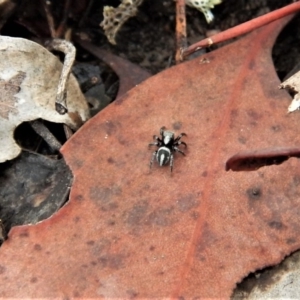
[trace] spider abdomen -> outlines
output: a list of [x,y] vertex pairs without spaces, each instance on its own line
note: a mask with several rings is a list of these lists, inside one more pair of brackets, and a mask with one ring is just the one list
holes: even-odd
[[160,166],[162,166],[168,163],[170,159],[171,153],[170,149],[166,147],[160,147],[157,152],[156,157],[157,160]]

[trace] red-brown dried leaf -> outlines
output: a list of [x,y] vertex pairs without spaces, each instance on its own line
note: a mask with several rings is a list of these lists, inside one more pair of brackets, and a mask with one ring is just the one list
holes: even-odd
[[117,97],[118,98],[124,95],[128,91],[132,88],[139,84],[150,77],[151,75],[150,73],[140,67],[121,57],[119,57],[92,44],[86,41],[78,40],[77,42],[84,48],[98,58],[107,64],[115,71],[119,78],[120,83],[118,92]]
[[[64,147],[63,153],[75,176],[70,202],[53,217],[37,225],[14,228],[0,250],[0,293],[2,297],[52,297],[155,298],[173,297],[196,298],[228,298],[237,283],[250,272],[276,264],[292,251],[299,249],[300,179],[299,161],[293,157],[281,164],[264,167],[252,172],[225,172],[225,163],[233,155],[241,151],[277,147],[294,148],[300,141],[297,129],[299,118],[298,114],[286,115],[286,108],[291,98],[285,91],[277,89],[279,82],[272,63],[270,52],[275,38],[286,21],[282,20],[263,28],[230,45],[189,62],[177,66],[150,78],[104,110],[86,124]],[[186,132],[189,136],[184,138],[188,145],[185,157],[176,155],[173,176],[168,167],[160,168],[156,163],[150,173],[148,164],[152,151],[147,151],[147,145],[163,124],[177,133]]]

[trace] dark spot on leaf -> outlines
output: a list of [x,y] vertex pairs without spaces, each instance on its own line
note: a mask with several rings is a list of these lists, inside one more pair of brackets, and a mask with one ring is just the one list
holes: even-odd
[[248,65],[250,70],[256,69],[255,68],[255,62],[256,61],[252,60],[248,63],[250,64]]
[[148,191],[150,187],[147,183],[146,185],[145,185],[142,187],[143,191]]
[[196,259],[200,260],[201,261],[205,261],[206,259],[206,255],[207,255],[206,251],[207,247],[208,249],[213,245],[217,243],[218,239],[216,235],[213,230],[211,230],[208,224],[208,223],[205,222],[203,226],[202,234],[199,238],[198,242],[196,244],[196,248],[195,255]]
[[232,109],[230,113],[230,117],[232,118],[236,118],[238,115],[239,114],[237,109]]
[[139,294],[135,291],[130,289],[131,290],[127,290],[126,293],[128,294],[129,298],[129,299],[133,299],[137,297],[138,295]]
[[101,210],[104,211],[109,211],[114,210],[118,208],[118,203],[116,202],[110,202],[112,203],[107,204],[109,205],[101,206]]
[[186,212],[194,208],[198,207],[200,203],[198,199],[192,194],[187,194],[189,195],[186,195],[177,200],[176,203],[178,207],[179,211],[184,212]]
[[296,243],[296,239],[292,238],[288,238],[286,241],[287,244],[292,244]]
[[141,201],[141,202],[133,206],[133,208],[129,211],[126,214],[125,218],[128,225],[133,226],[140,225],[141,223],[144,219],[146,215],[148,208],[148,202],[146,201]]
[[236,123],[236,118],[237,118],[239,113],[237,109],[232,109],[230,113],[230,122],[229,126],[230,128],[234,128],[234,127]]
[[74,168],[79,169],[84,165],[84,162],[81,160],[77,159],[73,161],[72,164],[74,167]]
[[249,188],[246,192],[249,198],[249,199],[253,200],[257,200],[262,196],[262,192],[260,188],[258,187],[252,187],[254,188]]
[[121,195],[122,191],[120,187],[115,185],[110,188],[97,187],[91,187],[89,195],[90,195],[90,199],[96,202],[96,203],[102,211],[109,211],[114,210],[118,207],[118,203],[116,201],[112,201],[113,199],[115,200],[115,197]]
[[95,201],[98,201],[102,203],[106,203],[112,200],[111,199],[111,198],[116,195],[120,195],[122,193],[122,189],[118,186],[114,186],[110,188],[101,187],[95,186],[97,187],[92,187],[89,194],[91,199]]
[[39,280],[35,277],[32,277],[30,280],[31,283],[35,283]]
[[88,246],[89,244],[90,246],[95,244],[95,241],[91,240],[86,242]]
[[238,138],[239,143],[244,144],[246,144],[247,139],[245,137],[241,136],[239,137]]
[[110,226],[113,226],[117,223],[113,220],[110,220],[106,223]]
[[129,97],[126,97],[127,93],[124,94],[116,99],[115,101],[114,99],[113,105],[120,105],[124,102],[123,101],[127,99]]
[[41,245],[39,244],[35,244],[34,246],[34,250],[39,251],[43,250],[42,249]]
[[197,258],[201,261],[203,262],[206,261],[206,257],[202,255],[198,255]]
[[295,175],[293,178],[293,181],[294,185],[298,186],[300,183],[300,176],[299,175]]
[[116,270],[123,268],[124,264],[124,256],[120,254],[107,254],[98,258],[98,262],[99,262],[102,268],[108,268]]
[[281,129],[280,125],[273,125],[272,127],[271,125],[271,130],[275,132],[279,132]]
[[80,221],[80,217],[78,216],[76,216],[73,218],[74,222],[74,223],[78,223]]
[[128,141],[122,137],[117,139],[119,140],[118,141],[121,145],[125,146],[129,146],[130,145],[129,141]]
[[193,220],[197,220],[199,217],[199,212],[197,211],[192,211],[190,215],[191,216]]
[[284,224],[283,226],[282,222],[278,221],[272,221],[268,223],[269,227],[273,228],[274,229],[280,230],[284,228]]
[[74,291],[73,296],[75,298],[79,298],[80,297],[80,293],[78,291]]
[[109,157],[107,160],[108,163],[111,164],[115,163],[115,160],[113,158]]
[[174,130],[180,130],[182,126],[182,123],[180,122],[174,122],[172,126]]
[[247,109],[247,114],[249,117],[255,121],[257,121],[261,120],[262,116],[262,114],[260,114],[256,111],[253,109],[249,109],[248,111]]
[[6,269],[4,266],[0,265],[0,274],[1,274],[5,273]]
[[105,129],[107,134],[110,135],[114,134],[116,132],[117,128],[117,127],[114,123],[110,121],[106,121],[104,124]]
[[155,225],[164,227],[165,226],[169,226],[175,223],[176,221],[176,219],[174,217],[174,208],[172,207],[168,208],[160,208],[155,210],[150,214],[149,215],[146,222],[147,225]]
[[19,237],[23,238],[28,237],[29,237],[29,234],[27,230],[22,232],[19,234]]
[[77,201],[81,201],[80,202],[84,200],[84,197],[81,195],[77,195],[73,198]]
[[92,244],[90,249],[93,255],[94,256],[103,257],[101,256],[106,256],[110,251],[111,244],[110,240],[104,238],[95,242],[94,246]]

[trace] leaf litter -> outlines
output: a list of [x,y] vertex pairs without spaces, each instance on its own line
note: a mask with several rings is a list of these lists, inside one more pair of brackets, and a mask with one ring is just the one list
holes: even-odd
[[[293,148],[300,138],[295,129],[299,121],[297,115],[285,115],[285,108],[291,97],[284,91],[278,89],[279,82],[270,57],[270,50],[278,33],[287,21],[287,18],[265,26],[234,43],[205,55],[208,63],[201,63],[203,57],[178,65],[150,78],[123,96],[92,119],[63,147],[62,151],[75,176],[69,203],[49,219],[35,226],[14,227],[9,234],[9,238],[0,249],[1,256],[0,273],[2,283],[0,292],[3,297],[96,297],[109,298],[218,297],[229,298],[237,282],[254,270],[276,264],[287,255],[300,247],[298,236],[300,228],[298,217],[300,211],[299,162],[294,157],[279,165],[273,165],[250,172],[225,172],[225,162],[240,151],[279,147]],[[163,125],[178,133],[182,131],[188,133],[186,157],[176,156],[173,176],[166,168],[157,167],[149,171],[151,152],[146,149],[149,139]]]
[[87,104],[83,95],[74,76],[70,76],[67,91],[68,113],[64,115],[60,115],[55,109],[56,94],[62,65],[56,57],[44,48],[36,43],[24,39],[0,36],[0,65],[1,69],[0,78],[0,86],[2,97],[0,104],[0,123],[1,127],[0,134],[1,141],[0,152],[0,162],[12,159],[19,155],[21,150],[13,138],[13,133],[17,126],[23,122],[30,121],[41,118],[48,121],[67,124],[73,129],[77,129],[82,123],[88,119],[89,113]]

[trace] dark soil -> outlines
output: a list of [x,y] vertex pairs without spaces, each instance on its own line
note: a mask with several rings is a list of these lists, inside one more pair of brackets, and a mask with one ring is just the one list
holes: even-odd
[[[175,51],[175,1],[158,1],[144,0],[143,4],[139,8],[139,12],[136,17],[131,18],[126,22],[117,35],[117,46],[109,44],[99,25],[102,20],[101,12],[96,9],[87,22],[85,28],[78,31],[85,32],[92,40],[96,44],[147,69],[154,74],[170,66],[174,61],[173,59]],[[188,44],[192,44],[210,35],[211,33],[224,30],[284,6],[293,2],[286,0],[270,1],[264,0],[255,0],[251,1],[243,0],[224,0],[221,4],[216,6],[213,10],[215,18],[212,24],[207,24],[202,13],[195,9],[186,6]],[[298,18],[284,31],[274,49],[274,60],[281,77],[288,73],[293,67],[299,55],[298,47],[300,36],[299,29],[299,20]]]

